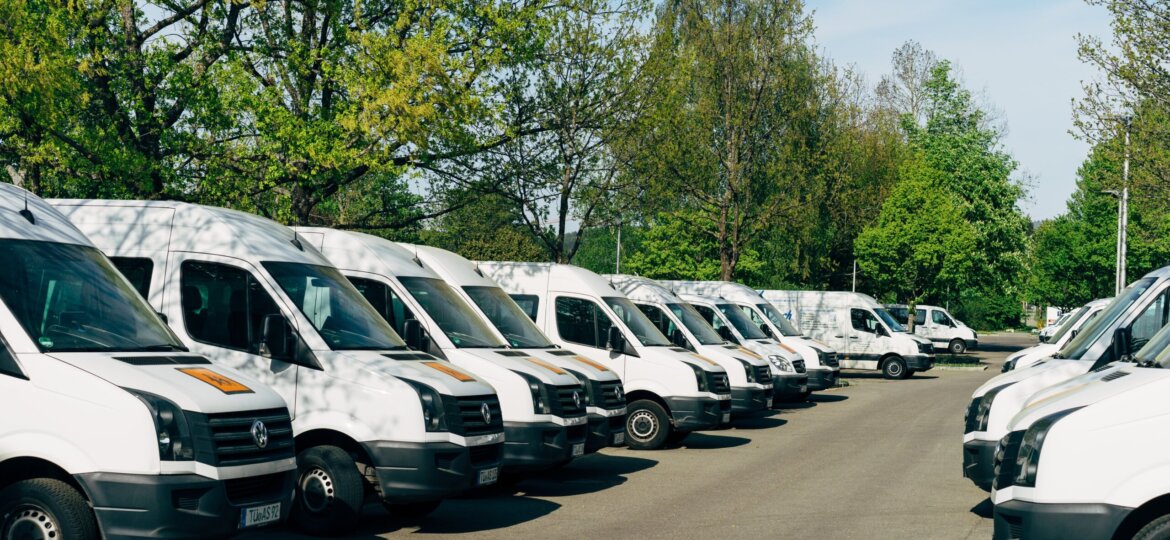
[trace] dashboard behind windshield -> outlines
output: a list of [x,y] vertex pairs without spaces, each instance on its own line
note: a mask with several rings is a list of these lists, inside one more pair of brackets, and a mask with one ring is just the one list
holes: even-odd
[[403,285],[457,348],[506,348],[508,345],[495,336],[491,329],[447,283],[439,279],[419,277],[400,277],[399,280]]

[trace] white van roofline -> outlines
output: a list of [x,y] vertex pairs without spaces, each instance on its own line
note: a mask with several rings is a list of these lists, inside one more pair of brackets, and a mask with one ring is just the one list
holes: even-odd
[[431,270],[446,282],[458,288],[466,286],[478,286],[500,288],[498,283],[478,271],[478,263],[469,260],[456,253],[440,248],[428,246],[404,243],[396,243],[401,247],[412,252],[427,268]]
[[319,227],[293,227],[296,231],[311,240],[320,241],[322,246],[328,246],[330,253],[329,261],[340,270],[364,272],[372,274],[399,276],[435,278],[439,277],[434,271],[423,266],[413,252],[400,245],[383,238],[359,232]]
[[621,274],[607,274],[602,276],[610,282],[614,288],[620,291],[633,301],[652,302],[663,304],[669,304],[683,302],[680,297],[658,282],[644,277]]
[[[80,245],[93,247],[94,245],[69,219],[47,202],[28,191],[15,185],[0,182],[0,237],[4,238]],[[25,218],[21,213],[26,207],[33,218],[33,223]]]
[[[521,274],[529,278],[542,278],[542,285],[536,286],[533,279],[516,279],[508,280],[499,274],[497,281],[505,290],[518,292],[522,294],[533,294],[542,295],[546,292],[572,292],[582,294],[591,294],[598,297],[626,297],[622,293],[613,287],[606,279],[591,271],[574,265],[558,263],[538,263],[495,261],[480,261],[479,265],[511,269],[510,276],[517,276]],[[567,291],[555,288],[554,284],[562,280],[573,281],[578,286],[576,291]]]
[[746,285],[727,281],[701,281],[679,280],[669,280],[659,282],[677,295],[682,290],[703,296],[721,297],[727,301],[738,303],[758,304],[767,301],[760,292]]
[[790,294],[811,295],[818,295],[829,298],[846,298],[861,299],[861,305],[871,308],[884,308],[884,306],[878,302],[872,297],[863,293],[844,291],[811,291],[795,290],[791,291],[779,290],[764,290],[760,293],[766,300],[769,293],[773,293],[777,296]]

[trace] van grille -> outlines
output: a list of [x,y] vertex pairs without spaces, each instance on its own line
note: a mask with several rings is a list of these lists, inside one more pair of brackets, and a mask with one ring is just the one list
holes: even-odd
[[1106,382],[1116,380],[1129,375],[1128,372],[1121,371],[1117,371],[1104,376],[1103,376],[1101,380]]
[[469,459],[471,467],[478,468],[489,467],[498,465],[502,459],[502,453],[503,443],[495,443],[492,444],[469,447]]
[[1021,430],[1010,433],[1001,440],[997,448],[994,459],[994,471],[993,490],[1005,488],[1013,485],[1017,474],[1016,467],[1016,462],[1025,432]]
[[730,388],[728,378],[726,373],[715,373],[717,372],[703,371],[707,379],[707,385],[710,392],[718,394],[730,394]]
[[[553,393],[551,406],[552,414],[562,417],[576,417],[585,415],[586,398],[586,394],[583,386],[579,384],[555,386],[549,386]],[[574,394],[578,396],[574,400]]]
[[806,367],[804,362],[801,358],[801,360],[795,360],[791,361],[791,364],[796,373],[806,373]]
[[756,382],[763,384],[768,384],[773,382],[771,372],[768,366],[764,365],[765,366],[753,366]]
[[823,351],[818,350],[818,356],[821,364],[826,366],[833,367],[839,367],[838,355],[835,351],[831,353]]
[[[476,396],[457,396],[443,395],[444,406],[448,429],[453,434],[468,437],[499,433],[503,430],[502,414],[498,397],[493,394]],[[485,422],[482,408],[486,402],[489,412],[490,422]]]
[[[195,445],[196,460],[216,466],[240,466],[295,457],[291,420],[285,408],[263,410],[209,414],[187,412]],[[263,449],[258,445],[252,433],[252,427],[256,421],[262,422],[267,432],[267,439]]]
[[620,379],[613,381],[590,381],[595,391],[594,396],[601,395],[600,399],[594,398],[593,403],[606,410],[619,409],[626,406],[626,401],[624,395],[624,390]]
[[277,499],[292,489],[291,483],[286,486],[286,480],[290,477],[285,472],[234,479],[225,481],[226,496],[232,504],[242,504]]

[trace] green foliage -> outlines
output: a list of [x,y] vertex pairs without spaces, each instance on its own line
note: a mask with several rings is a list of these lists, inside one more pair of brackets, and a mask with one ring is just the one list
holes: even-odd
[[546,253],[541,245],[530,235],[509,203],[500,196],[490,195],[458,194],[465,199],[453,203],[464,205],[438,219],[433,227],[422,232],[420,240],[423,244],[439,247],[458,253],[471,260],[545,261]]
[[[703,233],[695,222],[703,218],[695,213],[674,212],[659,214],[639,236],[639,242],[636,249],[628,251],[623,260],[622,272],[657,279],[720,280],[722,270],[718,256],[719,246],[710,235]],[[756,253],[747,248],[741,256],[737,270],[744,280],[750,279],[762,265]]]

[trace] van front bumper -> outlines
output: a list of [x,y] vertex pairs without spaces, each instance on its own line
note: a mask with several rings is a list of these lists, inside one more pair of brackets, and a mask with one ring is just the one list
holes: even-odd
[[836,387],[839,376],[839,368],[832,368],[823,366],[816,368],[809,368],[806,372],[808,376],[808,389],[811,391],[818,391]]
[[810,390],[809,383],[809,378],[807,373],[785,373],[781,375],[773,375],[773,382],[774,386],[772,407],[780,407],[782,403],[805,399]]
[[585,453],[593,453],[603,448],[614,446],[625,446],[627,414],[623,414],[612,416],[606,416],[590,413],[588,417],[588,432],[585,444]]
[[994,454],[997,445],[997,441],[977,440],[972,440],[963,443],[963,477],[970,479],[976,486],[990,493],[994,476]]
[[[469,447],[449,442],[414,443],[410,442],[375,441],[362,444],[371,457],[384,500],[391,503],[421,502],[439,500],[481,485],[493,484],[498,475],[503,453],[503,442]],[[484,473],[482,482],[480,471],[489,471],[496,468],[495,474]]]
[[561,465],[574,459],[574,446],[583,455],[588,429],[587,423],[574,426],[565,426],[548,422],[504,422],[504,435],[503,468],[508,471],[527,471],[547,469]]
[[994,506],[994,540],[1021,539],[1038,540],[1075,538],[1089,540],[1113,538],[1119,526],[1133,509],[1100,503],[1075,503],[1067,504],[1037,503],[1015,500],[1010,500]]
[[933,354],[917,354],[913,355],[907,355],[903,357],[907,369],[917,372],[922,372],[930,370],[934,367],[935,357]]
[[769,389],[736,387],[731,387],[731,411],[733,415],[751,414],[769,409],[772,400],[773,390]]
[[718,400],[706,397],[669,397],[666,400],[671,412],[673,429],[681,431],[698,431],[718,428],[723,422],[724,414],[730,419],[731,405],[731,400]]
[[286,520],[292,508],[297,472],[292,469],[283,472],[229,480],[217,480],[194,474],[166,475],[143,475],[99,472],[74,475],[90,499],[104,538],[220,538],[235,535],[241,530],[244,509],[275,503],[280,503],[280,522]]

